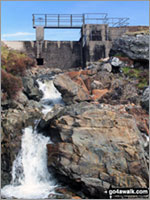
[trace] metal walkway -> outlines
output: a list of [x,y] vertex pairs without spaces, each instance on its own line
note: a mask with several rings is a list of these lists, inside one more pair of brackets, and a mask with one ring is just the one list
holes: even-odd
[[68,28],[81,29],[81,27],[85,24],[107,24],[112,27],[117,27],[126,26],[130,23],[128,23],[129,18],[108,18],[108,14],[106,13],[86,13],[84,14],[33,14],[32,16],[33,24],[33,28],[35,28],[38,26],[42,26],[45,28]]

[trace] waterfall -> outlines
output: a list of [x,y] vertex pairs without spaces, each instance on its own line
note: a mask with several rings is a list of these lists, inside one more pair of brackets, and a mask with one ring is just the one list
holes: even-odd
[[64,105],[63,101],[62,100],[61,93],[59,93],[59,92],[55,87],[53,83],[53,80],[48,80],[40,81],[42,80],[37,80],[39,87],[39,89],[43,91],[43,95],[44,94],[42,99],[41,100],[42,106],[43,104],[44,109],[42,110],[44,114],[46,114],[52,109],[55,104],[60,104]]
[[[19,198],[32,199],[47,198],[49,194],[54,193],[54,188],[58,186],[52,178],[48,171],[47,166],[47,150],[46,145],[51,142],[50,138],[37,133],[36,126],[34,129],[30,126],[31,127],[27,127],[23,130],[23,134],[21,144],[21,149],[13,163],[12,170],[12,180],[10,184],[3,187],[1,191],[2,196],[6,198],[14,198],[12,197]],[[42,112],[45,114],[51,110],[54,104],[63,104],[62,100],[61,95],[54,86],[52,81],[46,81],[42,82],[38,79],[39,89],[43,91],[43,98],[40,100],[43,104],[43,108]]]

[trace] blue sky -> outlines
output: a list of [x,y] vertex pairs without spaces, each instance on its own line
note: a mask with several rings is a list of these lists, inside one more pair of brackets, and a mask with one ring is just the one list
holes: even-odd
[[[149,25],[149,1],[1,1],[1,40],[35,40],[35,29],[32,28],[32,13],[53,14],[71,14],[94,13],[108,13],[108,17],[130,17],[129,25]],[[78,28],[73,30],[71,29],[57,30],[53,29],[45,29],[45,40],[78,40],[80,35]]]

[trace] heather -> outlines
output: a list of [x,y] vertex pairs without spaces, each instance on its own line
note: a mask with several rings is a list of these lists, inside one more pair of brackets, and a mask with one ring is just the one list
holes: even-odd
[[27,55],[21,52],[10,49],[5,45],[2,45],[1,50],[1,69],[2,67],[1,73],[2,83],[1,81],[2,95],[2,100],[9,99],[15,99],[19,91],[22,90],[22,77],[25,76],[26,70],[30,68],[35,66],[35,61],[27,56]]

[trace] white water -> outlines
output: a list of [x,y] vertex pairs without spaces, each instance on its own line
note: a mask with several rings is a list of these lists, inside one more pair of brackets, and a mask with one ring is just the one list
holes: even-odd
[[[34,131],[32,127],[28,127],[24,129],[21,144],[21,149],[14,162],[13,161],[12,174],[12,180],[10,184],[2,188],[1,195],[6,198],[14,198],[12,197],[19,198],[32,199],[47,198],[49,194],[54,193],[54,188],[57,186],[48,171],[47,166],[47,152],[46,145],[51,142],[49,137],[46,137],[40,134],[38,134],[35,127]],[[38,81],[40,88],[44,94],[42,101],[45,105],[43,111],[45,114],[51,110],[54,104],[62,103],[61,96],[54,86],[52,81],[44,83]],[[48,106],[47,102],[52,102],[52,104]]]
[[38,80],[39,81],[37,81],[39,85],[39,89],[43,91],[43,95],[44,94],[42,99],[41,100],[42,103],[44,108],[42,111],[45,115],[46,114],[50,111],[51,111],[51,110],[55,104],[63,104],[62,100],[61,93],[59,93],[59,91],[55,88],[52,80],[50,80],[42,82]]

